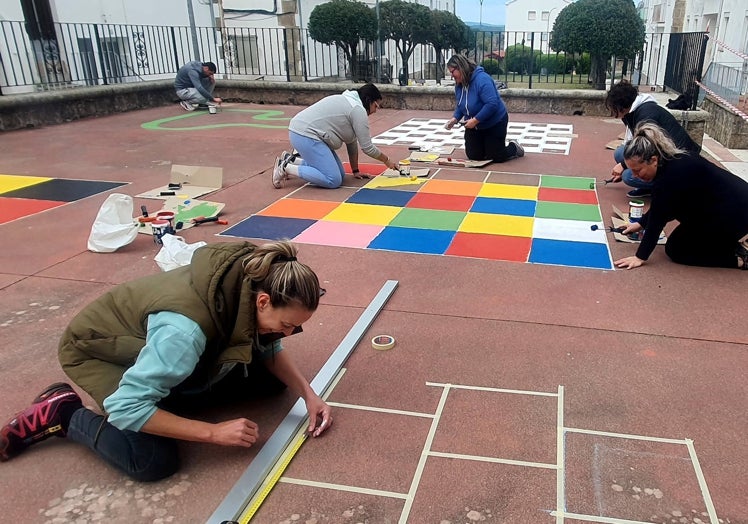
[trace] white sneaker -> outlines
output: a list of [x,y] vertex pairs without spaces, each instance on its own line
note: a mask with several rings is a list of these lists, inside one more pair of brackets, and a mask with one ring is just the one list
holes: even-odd
[[287,151],[283,151],[280,158],[281,164],[283,169],[285,170],[285,168],[289,165],[287,164],[292,164],[297,157],[299,153],[290,153]]
[[196,107],[192,104],[188,102],[183,100],[184,101],[180,101],[180,106],[186,111],[194,111]]
[[286,173],[280,157],[276,157],[273,172],[272,178],[272,182],[273,186],[277,189],[282,188],[283,184],[283,181],[287,179]]

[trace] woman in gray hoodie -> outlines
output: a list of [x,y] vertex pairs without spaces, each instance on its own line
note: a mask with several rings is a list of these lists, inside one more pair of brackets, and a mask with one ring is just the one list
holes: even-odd
[[281,188],[285,180],[292,176],[298,177],[312,184],[331,189],[341,186],[345,173],[342,163],[336,152],[342,145],[346,145],[350,166],[354,176],[359,177],[358,144],[366,155],[381,162],[390,169],[398,169],[397,162],[392,160],[372,143],[369,127],[368,116],[376,112],[382,97],[377,87],[370,83],[355,90],[347,90],[339,95],[330,95],[303,110],[290,120],[289,135],[291,144],[298,153],[292,154],[284,151],[281,157],[276,158],[272,180],[274,187]]

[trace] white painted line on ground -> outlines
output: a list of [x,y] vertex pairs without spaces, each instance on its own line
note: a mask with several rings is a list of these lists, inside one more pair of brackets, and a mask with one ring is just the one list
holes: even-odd
[[445,384],[437,407],[436,412],[423,447],[413,478],[398,524],[407,524],[408,518],[413,502],[423,471],[434,437],[440,418],[443,412],[447,397],[451,386],[449,384]]
[[717,515],[713,502],[710,495],[709,490],[700,465],[693,443],[692,439],[686,439],[686,443],[699,484],[709,517],[712,524],[717,524],[720,522]]
[[426,385],[436,387],[448,387],[452,389],[462,389],[478,391],[483,391],[503,393],[518,394],[536,396],[557,397],[559,393],[552,393],[520,390],[506,389],[486,387],[461,385],[447,384],[431,382],[427,382]]
[[[564,516],[569,519],[590,522],[594,522],[606,524],[652,524],[651,522],[643,521],[639,521],[623,519],[581,514],[571,513],[566,512]],[[555,510],[550,515],[556,515]]]
[[557,471],[556,475],[557,483],[556,520],[557,524],[563,524],[564,520],[564,513],[566,508],[565,501],[565,467],[565,453],[564,430],[564,387],[559,384],[558,389],[557,414],[557,461],[556,465]]
[[546,469],[555,469],[558,467],[555,464],[541,463],[508,459],[504,459],[492,457],[441,452],[432,451],[428,451],[427,454],[434,457],[449,458],[482,462],[505,464]]
[[408,494],[379,490],[377,490],[361,487],[349,486],[345,485],[322,482],[284,477],[280,477],[279,482],[291,484],[326,489],[363,494],[400,499],[406,499]]
[[343,408],[377,412],[426,418],[434,418],[434,414],[416,412],[369,406],[358,405],[333,402],[327,402],[330,406]]
[[606,432],[576,428],[566,427],[563,429],[568,432],[585,434],[628,439],[667,443],[686,445],[687,441],[683,439],[675,439],[656,437],[638,435]]

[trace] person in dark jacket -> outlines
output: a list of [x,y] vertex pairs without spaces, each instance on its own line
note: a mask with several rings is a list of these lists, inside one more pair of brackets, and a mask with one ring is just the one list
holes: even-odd
[[680,224],[671,232],[665,246],[666,254],[676,263],[698,266],[748,269],[748,182],[694,153],[679,149],[663,130],[654,124],[646,122],[635,127],[632,140],[626,146],[624,157],[634,176],[652,184],[652,198],[650,207],[638,222],[630,223],[622,233],[627,235],[643,231],[643,237],[635,255],[615,261],[616,267],[630,269],[643,265],[655,248],[660,234],[667,223],[676,219]]
[[242,242],[207,245],[196,251],[190,265],[118,285],[90,304],[74,317],[60,340],[59,359],[66,374],[104,409],[104,416],[83,406],[79,396],[68,383],[54,383],[0,429],[0,460],[7,460],[23,452],[29,445],[55,435],[86,445],[107,463],[139,481],[153,481],[168,477],[180,468],[176,442],[184,440],[250,448],[258,439],[259,429],[255,422],[243,417],[214,423],[187,417],[192,409],[278,393],[287,387],[304,399],[309,416],[308,433],[317,437],[332,424],[331,408],[315,393],[280,343],[281,338],[298,332],[318,307],[321,291],[316,273],[296,259],[296,246],[284,241],[259,246]]
[[451,129],[459,123],[465,127],[464,138],[467,158],[473,160],[492,160],[496,162],[504,162],[511,159],[524,156],[524,149],[517,141],[511,141],[507,144],[506,139],[509,117],[508,111],[499,94],[493,79],[484,70],[482,66],[478,66],[470,59],[462,55],[454,55],[447,61],[447,68],[455,82],[456,106],[452,117],[446,124],[446,129]]
[[702,147],[696,143],[668,110],[659,105],[650,94],[639,94],[637,88],[624,79],[612,86],[607,95],[605,105],[613,117],[621,119],[626,128],[624,143],[614,151],[614,159],[616,163],[612,170],[612,182],[623,182],[634,189],[628,192],[628,196],[633,198],[649,196],[651,192],[651,184],[635,177],[625,162],[623,152],[626,145],[631,139],[633,131],[640,122],[651,122],[663,129],[679,149],[699,154]]
[[211,113],[216,112],[212,108],[222,103],[222,99],[214,96],[215,80],[214,76],[217,71],[216,65],[212,62],[207,62],[191,61],[179,68],[174,83],[176,93],[180,100],[181,107],[187,111],[193,111],[200,105],[207,106]]

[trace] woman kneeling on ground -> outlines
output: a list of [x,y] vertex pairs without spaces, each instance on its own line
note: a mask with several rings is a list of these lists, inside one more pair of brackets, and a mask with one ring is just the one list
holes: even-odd
[[82,406],[81,399],[69,384],[56,383],[46,389],[26,408],[0,429],[0,460],[8,460],[35,443],[54,435],[84,444],[106,462],[138,481],[154,481],[170,476],[179,469],[177,440],[204,442],[227,446],[251,447],[259,437],[258,424],[244,417],[213,423],[183,416],[196,408],[211,407],[279,393],[287,387],[304,399],[310,420],[308,430],[316,438],[332,424],[331,408],[314,392],[278,339],[298,332],[318,307],[321,291],[316,273],[296,259],[296,246],[285,241],[258,246],[245,242],[214,244],[197,249],[190,265],[118,285],[82,310],[70,323],[59,344],[59,360],[68,376],[104,408],[105,416]]
[[630,269],[641,266],[651,255],[666,224],[674,219],[680,223],[670,234],[665,246],[666,254],[676,263],[698,266],[748,269],[748,182],[696,154],[677,148],[672,140],[655,124],[645,122],[638,125],[624,151],[625,162],[635,177],[647,182],[653,182],[650,208],[637,223],[630,223],[622,233],[627,235],[644,230],[642,240],[635,255],[615,261],[616,267]]

